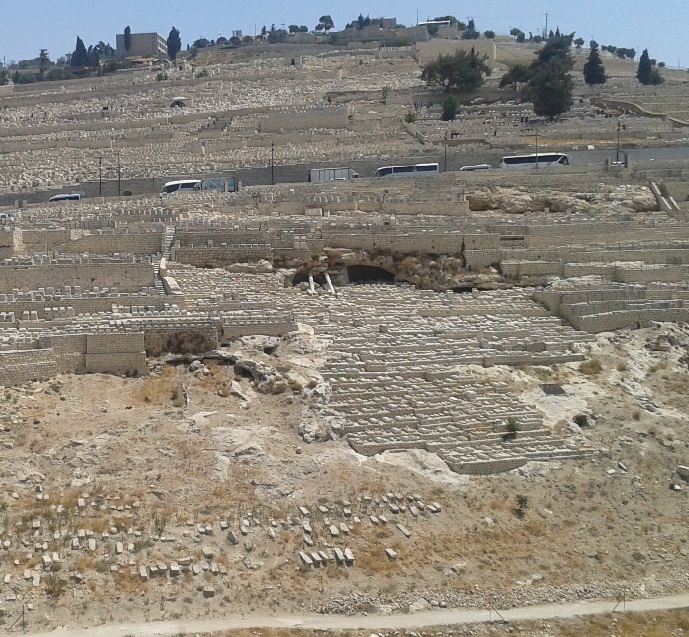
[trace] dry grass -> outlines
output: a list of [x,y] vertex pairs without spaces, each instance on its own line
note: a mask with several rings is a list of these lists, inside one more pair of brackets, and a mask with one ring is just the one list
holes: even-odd
[[116,588],[119,592],[126,593],[148,592],[148,581],[142,581],[138,575],[135,576],[128,573],[118,572],[113,575]]
[[599,374],[602,372],[603,368],[602,364],[599,360],[594,358],[583,362],[579,366],[579,371],[583,374],[590,376],[594,376]]
[[181,388],[178,371],[172,367],[164,367],[159,377],[146,378],[140,384],[133,394],[133,402],[139,405],[174,406],[182,406],[181,392]]
[[95,569],[97,564],[96,556],[90,555],[83,555],[76,560],[75,565],[76,570],[80,572],[84,572]]

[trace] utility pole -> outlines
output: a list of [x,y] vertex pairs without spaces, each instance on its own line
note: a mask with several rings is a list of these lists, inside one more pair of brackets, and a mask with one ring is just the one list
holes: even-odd
[[538,156],[538,132],[537,128],[534,128],[535,133],[535,137],[536,163],[536,169],[540,168],[539,167]]
[[121,151],[118,151],[118,196],[122,195],[121,194]]
[[545,13],[545,31],[544,36],[547,40],[548,36],[548,18],[549,14],[547,13]]
[[444,153],[444,167],[443,172],[447,172],[447,150],[448,132],[446,128],[445,134]]
[[620,147],[620,138],[621,122],[618,118],[617,125],[617,139],[616,158],[616,162],[619,163]]
[[99,197],[102,197],[102,154],[99,158]]
[[271,140],[271,185],[275,185],[274,172],[274,142],[275,141]]

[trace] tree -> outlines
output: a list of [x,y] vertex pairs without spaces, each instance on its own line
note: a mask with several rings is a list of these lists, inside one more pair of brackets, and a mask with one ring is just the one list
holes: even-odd
[[39,56],[39,72],[41,79],[44,77],[46,72],[52,64],[50,59],[48,49],[41,49]]
[[171,30],[167,39],[168,55],[171,60],[175,60],[182,47],[182,43],[179,30],[178,30],[173,26]]
[[570,109],[573,103],[573,82],[570,73],[574,64],[569,52],[574,34],[569,35],[551,38],[537,54],[537,59],[530,65],[531,77],[525,89],[525,93],[528,98],[532,102],[537,115],[546,117],[552,121]]
[[[334,28],[334,23],[330,15],[324,15],[319,18],[319,23],[316,28],[316,30],[321,30],[326,33],[330,30]],[[321,27],[320,29],[317,27]]]
[[604,68],[597,46],[591,46],[589,57],[583,68],[583,74],[585,82],[589,86],[606,84],[607,78]]
[[516,511],[518,516],[521,517],[524,515],[525,511],[528,507],[529,503],[529,498],[525,495],[521,494],[516,496]]
[[261,30],[261,34],[262,36],[266,36],[268,32],[267,27],[264,25],[263,25]]
[[299,26],[297,25],[289,25],[289,33],[298,33],[299,31]]
[[479,32],[475,28],[475,23],[473,19],[470,19],[467,26],[466,30],[463,31],[462,38],[465,39],[478,39],[480,36]]
[[512,28],[510,31],[510,35],[515,38],[518,43],[523,43],[525,40],[525,33],[519,29],[517,28]]
[[129,51],[131,47],[131,30],[130,26],[126,26],[124,30],[124,47],[126,51]]
[[455,97],[449,96],[443,101],[442,108],[441,121],[452,121],[455,119],[458,107],[458,103]]
[[508,71],[503,75],[500,81],[499,87],[503,88],[509,85],[512,85],[513,90],[517,91],[517,84],[524,84],[529,81],[531,74],[529,65],[525,63],[515,63],[509,67]]
[[649,54],[647,49],[644,49],[640,57],[637,70],[636,76],[640,83],[645,85],[650,84],[650,81],[652,69],[652,65]]
[[115,57],[115,51],[111,45],[107,44],[101,41],[94,47],[98,54],[100,59],[107,58],[111,58]]
[[287,31],[280,29],[274,29],[276,30],[271,30],[268,36],[268,40],[270,44],[282,43],[287,40]]
[[87,54],[87,66],[92,67],[98,67],[100,62],[100,58],[97,50],[92,45],[88,47]]
[[210,44],[209,40],[203,37],[198,39],[192,43],[192,48],[202,49],[203,48],[207,48]]
[[488,30],[484,32],[484,37],[487,39],[495,39],[496,35],[496,33],[495,32],[491,30]]
[[490,67],[486,64],[487,56],[479,56],[472,47],[472,52],[458,51],[451,55],[441,55],[436,59],[425,66],[422,72],[422,80],[430,85],[435,84],[443,87],[448,94],[452,88],[461,93],[471,92],[479,89],[484,83],[484,75],[490,75]]
[[0,67],[0,86],[3,86],[9,84],[11,77],[9,70],[3,67]]
[[578,38],[573,41],[573,42],[577,49],[579,49],[584,45],[585,41],[583,38]]
[[308,27],[304,25],[303,25],[299,27],[299,32],[304,33],[308,33]]
[[70,63],[72,67],[86,67],[88,62],[87,57],[87,51],[82,39],[77,35],[76,46],[71,58],[71,63]]

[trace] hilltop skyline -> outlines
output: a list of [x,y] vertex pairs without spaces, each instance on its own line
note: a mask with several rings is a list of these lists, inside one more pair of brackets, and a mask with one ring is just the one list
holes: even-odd
[[262,26],[298,24],[313,29],[323,13],[331,15],[338,31],[361,14],[373,17],[396,17],[399,23],[411,26],[420,21],[442,15],[454,15],[463,22],[473,18],[479,31],[493,30],[499,35],[507,35],[512,26],[536,34],[546,27],[568,33],[574,31],[587,42],[592,38],[602,44],[636,49],[637,54],[646,47],[652,57],[672,68],[689,66],[689,50],[681,25],[689,23],[689,4],[674,0],[666,2],[660,7],[636,0],[612,0],[603,4],[589,0],[582,0],[572,7],[556,7],[546,0],[532,0],[522,3],[517,10],[509,0],[497,0],[489,7],[478,1],[464,2],[461,7],[449,2],[433,2],[422,5],[408,1],[396,2],[383,1],[376,4],[355,3],[345,10],[327,3],[318,7],[304,0],[297,0],[289,5],[270,1],[238,8],[229,13],[225,5],[216,1],[198,2],[192,5],[151,0],[144,5],[132,0],[124,0],[104,6],[83,0],[64,0],[60,3],[38,0],[34,5],[37,11],[27,12],[17,0],[6,0],[7,14],[13,17],[0,25],[0,56],[6,61],[36,58],[42,48],[47,49],[53,61],[74,50],[77,35],[88,45],[102,41],[115,45],[115,36],[129,25],[134,33],[156,31],[166,38],[173,25],[180,30],[184,48],[198,38],[214,39],[219,36],[230,37],[233,30],[241,30],[245,36],[260,32]]

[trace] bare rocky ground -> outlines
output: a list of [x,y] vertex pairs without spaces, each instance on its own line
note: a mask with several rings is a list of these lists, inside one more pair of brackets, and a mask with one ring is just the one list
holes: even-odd
[[[528,637],[607,637],[614,635],[618,637],[671,637],[684,635],[689,628],[689,616],[685,610],[644,613],[632,613],[621,615],[612,614],[598,617],[589,617],[570,620],[559,620],[512,622],[508,624],[453,626],[431,630],[380,631],[376,633],[361,630],[331,631],[333,637],[380,637],[497,637],[509,635]],[[224,637],[312,637],[320,632],[300,629],[286,629],[260,630],[253,629],[232,631],[220,634]]]
[[[325,393],[318,371],[323,346],[302,332],[281,340],[245,339],[231,349],[246,364],[185,360],[152,361],[149,377],[63,376],[53,381],[4,390],[0,437],[0,617],[5,629],[18,618],[25,603],[30,630],[125,621],[215,616],[235,612],[317,611],[326,613],[403,612],[432,607],[504,607],[615,596],[625,589],[631,598],[685,591],[689,583],[688,486],[676,469],[687,464],[689,327],[661,323],[646,329],[598,335],[586,362],[547,368],[492,368],[481,372],[511,385],[524,401],[542,410],[546,424],[566,436],[578,436],[596,451],[589,459],[559,463],[534,463],[505,474],[481,477],[454,475],[432,453],[389,453],[371,459],[355,454],[344,439],[327,430],[314,412]],[[573,627],[546,623],[515,634],[568,635]],[[281,377],[255,382],[250,371],[274,367]],[[512,628],[468,628],[454,634],[500,634]],[[544,383],[561,385],[565,396],[547,396],[539,386]],[[322,564],[306,565],[299,552],[319,553]],[[335,549],[352,551],[353,559],[338,561]]]

